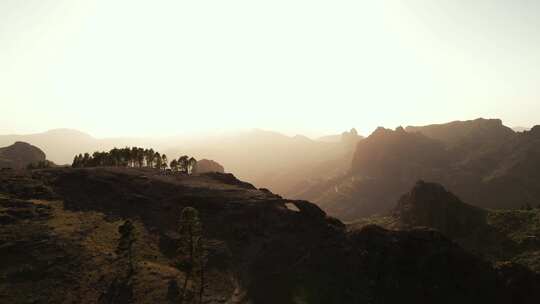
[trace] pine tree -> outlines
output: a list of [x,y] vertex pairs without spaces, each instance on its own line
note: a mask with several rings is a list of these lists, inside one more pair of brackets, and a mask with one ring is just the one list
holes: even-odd
[[173,159],[170,164],[170,167],[173,172],[177,172],[178,170],[178,161],[175,159]]
[[180,301],[186,300],[190,301],[197,297],[199,303],[201,303],[205,285],[205,276],[206,254],[204,243],[202,225],[200,220],[198,211],[192,207],[187,207],[182,210],[178,228],[178,232],[180,237],[177,252],[177,267],[186,274],[185,275]]
[[178,163],[179,171],[182,173],[188,173],[188,164],[189,158],[187,155],[183,155],[178,159]]
[[164,170],[168,169],[167,168],[168,162],[167,156],[164,154],[160,157],[162,158],[161,162],[162,160],[162,167],[160,167]]
[[128,266],[128,276],[131,276],[134,272],[134,259],[133,246],[136,240],[135,232],[135,228],[131,221],[126,220],[123,225],[119,226],[118,230],[120,234],[120,237],[118,242],[117,253],[123,260]]

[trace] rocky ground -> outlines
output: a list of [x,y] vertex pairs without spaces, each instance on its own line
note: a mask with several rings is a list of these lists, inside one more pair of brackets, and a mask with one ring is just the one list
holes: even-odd
[[[539,280],[536,274],[516,264],[506,263],[495,266],[469,253],[437,231],[423,228],[406,231],[391,231],[372,225],[350,230],[338,220],[329,217],[315,205],[305,201],[290,201],[241,181],[228,174],[215,173],[198,176],[165,176],[154,170],[115,168],[78,169],[58,168],[32,171],[4,171],[0,173],[0,297],[4,303],[180,303],[181,284],[186,274],[175,264],[178,240],[177,227],[182,209],[190,205],[200,212],[207,256],[206,273],[202,303],[456,303],[537,303]],[[128,276],[116,251],[119,237],[118,227],[128,219],[134,223],[136,234],[134,249],[135,272]]]

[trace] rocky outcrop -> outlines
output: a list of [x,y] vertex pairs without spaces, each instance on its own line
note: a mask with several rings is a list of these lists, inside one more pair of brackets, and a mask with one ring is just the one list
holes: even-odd
[[407,133],[401,126],[393,130],[381,128],[376,129],[368,138],[359,142],[355,152],[351,170],[353,174],[373,179],[381,179],[390,178],[403,180],[407,180],[424,175],[426,170],[434,170],[444,164],[448,159],[449,155],[446,153],[444,145],[438,141],[417,133]]
[[24,142],[16,142],[12,145],[7,147],[0,148],[0,168],[13,168],[17,169],[26,168],[28,165],[36,163],[44,162],[46,159],[45,153],[37,147],[36,147]]
[[194,171],[195,174],[200,174],[212,172],[223,173],[225,173],[224,167],[217,162],[212,160],[204,159],[202,159],[197,161]]
[[486,219],[487,213],[485,210],[465,204],[456,196],[449,192],[440,184],[418,181],[414,187],[406,194],[402,196],[394,210],[393,215],[398,218],[401,228],[421,226],[434,228],[446,235],[453,238],[459,238],[467,236],[481,227],[486,225]]

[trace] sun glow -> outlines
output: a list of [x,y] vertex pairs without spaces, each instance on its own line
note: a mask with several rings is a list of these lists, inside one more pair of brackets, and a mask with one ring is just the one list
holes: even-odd
[[270,129],[291,134],[299,133],[318,135],[339,132],[356,126],[365,135],[378,125],[393,127],[402,124],[419,124],[480,117],[500,117],[511,125],[531,125],[535,120],[534,113],[538,113],[538,40],[532,31],[539,25],[532,8],[513,9],[501,1],[454,1],[450,4],[440,1],[372,1],[117,1],[5,0],[0,3],[0,98],[3,112],[0,131],[19,133],[41,131],[57,127],[77,128],[98,136],[139,135],[161,135],[250,128]]

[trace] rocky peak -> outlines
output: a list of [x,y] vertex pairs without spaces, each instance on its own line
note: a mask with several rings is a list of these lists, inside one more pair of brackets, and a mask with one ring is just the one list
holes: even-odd
[[408,227],[414,227],[419,226],[432,227],[451,237],[458,237],[463,236],[468,232],[484,224],[486,215],[484,210],[464,203],[456,196],[445,189],[442,185],[435,183],[430,183],[419,180],[413,188],[406,194],[402,196],[394,210],[394,215],[399,219],[401,226]]

